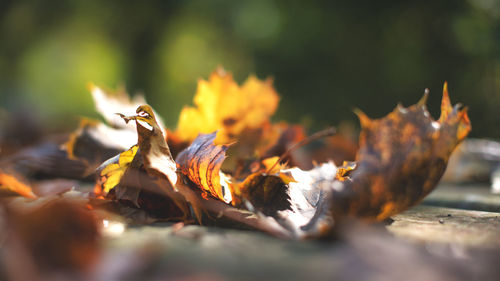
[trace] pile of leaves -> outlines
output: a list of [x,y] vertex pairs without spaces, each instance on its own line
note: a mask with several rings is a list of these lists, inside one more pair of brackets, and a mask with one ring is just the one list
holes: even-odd
[[[205,81],[200,79],[193,107],[183,107],[176,130],[166,128],[162,119],[141,95],[131,98],[122,90],[111,92],[94,85],[89,86],[97,110],[107,123],[84,118],[79,128],[61,144],[50,142],[26,149],[1,159],[0,178],[4,223],[29,242],[26,247],[36,261],[38,253],[50,248],[50,233],[33,240],[30,234],[36,226],[25,227],[24,220],[36,221],[33,216],[59,224],[73,230],[71,216],[81,217],[78,233],[91,249],[97,246],[98,225],[111,211],[133,224],[150,223],[156,221],[175,221],[255,229],[283,238],[294,239],[319,238],[331,235],[336,224],[344,218],[356,218],[369,221],[382,221],[420,202],[437,184],[455,147],[466,137],[471,128],[466,108],[451,105],[445,82],[439,120],[433,120],[426,108],[427,91],[418,103],[409,107],[398,106],[384,118],[372,119],[356,109],[362,128],[357,144],[335,134],[335,129],[329,128],[308,136],[303,126],[271,122],[270,118],[277,109],[279,98],[270,79],[262,81],[252,75],[240,86],[223,69],[218,69]],[[68,263],[84,266],[93,254],[93,250],[81,251],[68,242],[63,253],[52,253],[53,263]],[[304,150],[304,144],[320,140],[322,145]],[[70,188],[88,182],[93,188]],[[61,256],[74,257],[64,261]]]

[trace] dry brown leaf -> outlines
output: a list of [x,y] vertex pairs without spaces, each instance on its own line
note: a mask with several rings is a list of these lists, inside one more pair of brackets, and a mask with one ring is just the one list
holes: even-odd
[[156,121],[153,109],[148,105],[140,105],[136,111],[136,115],[128,116],[120,115],[127,122],[131,120],[135,121],[138,136],[137,147],[123,153],[104,163],[100,173],[101,177],[96,190],[105,192],[111,190],[110,198],[131,202],[134,206],[148,210],[159,216],[176,218],[189,216],[190,214],[186,201],[174,187],[177,181],[176,166],[161,129]]
[[445,82],[441,110],[441,116],[438,121],[434,121],[427,110],[425,104],[428,93],[416,104],[407,108],[398,105],[395,110],[382,119],[370,119],[364,113],[357,111],[363,129],[360,135],[360,149],[357,156],[355,169],[349,172],[349,178],[341,182],[333,182],[332,187],[332,196],[331,209],[335,216],[353,216],[361,218],[376,220],[383,220],[408,208],[420,202],[437,184],[444,172],[449,158],[454,149],[467,135],[471,128],[466,109],[460,109],[460,104],[452,107],[448,94],[447,85]]
[[[253,171],[252,165],[240,165],[244,170],[241,177],[230,177],[220,171],[228,146],[215,144],[217,133],[201,134],[184,150],[177,156],[177,164],[172,159],[169,148],[149,106],[140,106],[137,110],[137,115],[122,118],[136,121],[139,149],[135,157],[137,171],[147,175],[147,180],[135,180],[136,188],[143,190],[151,186],[164,191],[164,196],[171,199],[187,215],[185,205],[190,203],[199,221],[205,212],[257,228],[281,236],[300,238],[323,236],[330,232],[338,219],[348,216],[376,220],[382,220],[417,203],[435,187],[446,166],[447,159],[455,147],[469,132],[470,124],[465,110],[451,106],[445,84],[442,106],[442,114],[439,121],[433,121],[425,107],[425,97],[417,104],[408,108],[398,107],[384,118],[373,120],[358,111],[363,130],[360,136],[360,147],[356,162],[348,163],[338,168],[331,162],[316,167],[308,172],[298,168],[275,170],[280,166],[269,163],[277,157],[261,162],[263,158],[254,158],[259,167]],[[282,126],[282,131],[277,134],[276,126],[269,124],[268,115],[261,112],[260,128],[253,128],[243,116],[231,118],[232,122],[223,122],[232,109],[219,110],[219,102],[223,104],[229,100],[223,93],[245,92],[234,83],[231,77],[214,72],[209,82],[201,82],[195,102],[200,108],[185,110],[183,124],[175,134],[181,139],[190,140],[193,130],[204,132],[205,128],[221,127],[222,141],[238,136],[241,142],[239,146],[255,154],[271,156],[289,150],[294,141],[304,142],[302,127]],[[128,168],[118,185],[129,191],[130,186],[122,184],[129,170]],[[178,180],[175,174],[175,164],[184,177]],[[207,118],[206,126],[198,122],[199,118]],[[250,134],[253,138],[245,139],[249,132],[259,132]],[[149,201],[158,196],[157,191]],[[241,107],[237,112],[246,112]]]

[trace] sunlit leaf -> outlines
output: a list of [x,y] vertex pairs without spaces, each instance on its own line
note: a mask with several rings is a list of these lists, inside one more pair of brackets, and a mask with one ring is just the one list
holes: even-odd
[[101,181],[103,182],[102,186],[102,190],[107,193],[112,189],[119,183],[125,172],[130,165],[138,150],[138,145],[134,145],[128,150],[121,153],[117,156],[104,163],[105,167],[100,172]]
[[200,80],[194,100],[195,107],[185,107],[180,114],[179,121],[177,128],[177,133],[183,140],[194,140],[199,133],[210,133],[217,130],[221,130],[217,138],[217,143],[226,143],[232,140],[246,128],[257,128],[269,120],[270,116],[275,112],[279,101],[279,97],[273,87],[270,79],[263,81],[259,80],[255,76],[251,76],[240,86],[234,81],[232,75],[221,68],[212,73],[208,81]]
[[224,174],[219,170],[225,158],[225,153],[229,146],[227,145],[213,145],[217,132],[209,134],[200,134],[189,147],[180,153],[176,159],[177,164],[181,172],[185,175],[202,190],[227,203],[231,202],[231,196]]

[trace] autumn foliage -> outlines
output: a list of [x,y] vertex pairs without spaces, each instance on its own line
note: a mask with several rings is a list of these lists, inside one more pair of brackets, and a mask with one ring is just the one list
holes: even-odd
[[[334,130],[330,129],[308,136],[303,126],[271,122],[270,118],[276,111],[279,99],[270,79],[262,81],[252,75],[240,86],[234,81],[231,74],[219,67],[208,79],[199,81],[193,107],[189,106],[182,109],[176,130],[166,129],[159,114],[140,96],[130,99],[123,89],[113,93],[94,85],[89,87],[98,110],[107,122],[83,121],[79,129],[70,136],[64,147],[66,160],[79,162],[82,167],[75,172],[77,179],[94,179],[94,190],[86,197],[93,209],[98,208],[105,202],[121,205],[114,210],[141,212],[153,220],[164,220],[202,223],[219,220],[260,230],[279,237],[300,239],[320,237],[330,234],[336,223],[346,217],[381,221],[420,202],[437,184],[455,147],[465,138],[470,130],[470,123],[465,109],[451,104],[445,82],[440,119],[432,120],[425,104],[428,93],[416,104],[406,108],[398,105],[394,111],[379,119],[371,119],[357,110],[362,129],[358,145],[337,134],[329,140]],[[7,168],[0,175],[2,189],[12,191],[22,196],[35,198],[28,185],[13,177]],[[309,149],[303,145],[315,140],[321,144]],[[336,164],[332,161],[315,162],[315,159],[336,159]],[[355,157],[352,152],[359,146]],[[300,168],[313,166],[308,170]]]

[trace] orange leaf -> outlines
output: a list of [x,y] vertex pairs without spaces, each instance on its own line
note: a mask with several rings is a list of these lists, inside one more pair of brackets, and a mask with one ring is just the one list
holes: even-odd
[[246,128],[257,128],[267,121],[277,108],[279,97],[272,85],[270,78],[263,82],[254,76],[250,76],[241,87],[234,81],[232,75],[220,68],[212,73],[208,81],[200,80],[198,83],[198,88],[194,100],[195,107],[185,107],[181,112],[177,129],[177,133],[182,140],[193,140],[200,133],[209,133],[220,129],[220,132],[217,138],[217,143],[227,143],[242,132]]
[[229,146],[227,145],[214,145],[213,143],[218,132],[214,132],[210,134],[200,134],[189,147],[180,153],[176,159],[177,165],[181,172],[185,175],[202,190],[209,193],[214,197],[219,199],[227,203],[231,202],[231,195],[226,183],[225,182],[225,177],[220,170],[220,168],[225,158],[225,153]]
[[18,178],[11,174],[0,172],[0,190],[7,191],[8,193],[11,192],[29,198],[34,198],[38,197],[33,193],[31,187],[24,183]]

